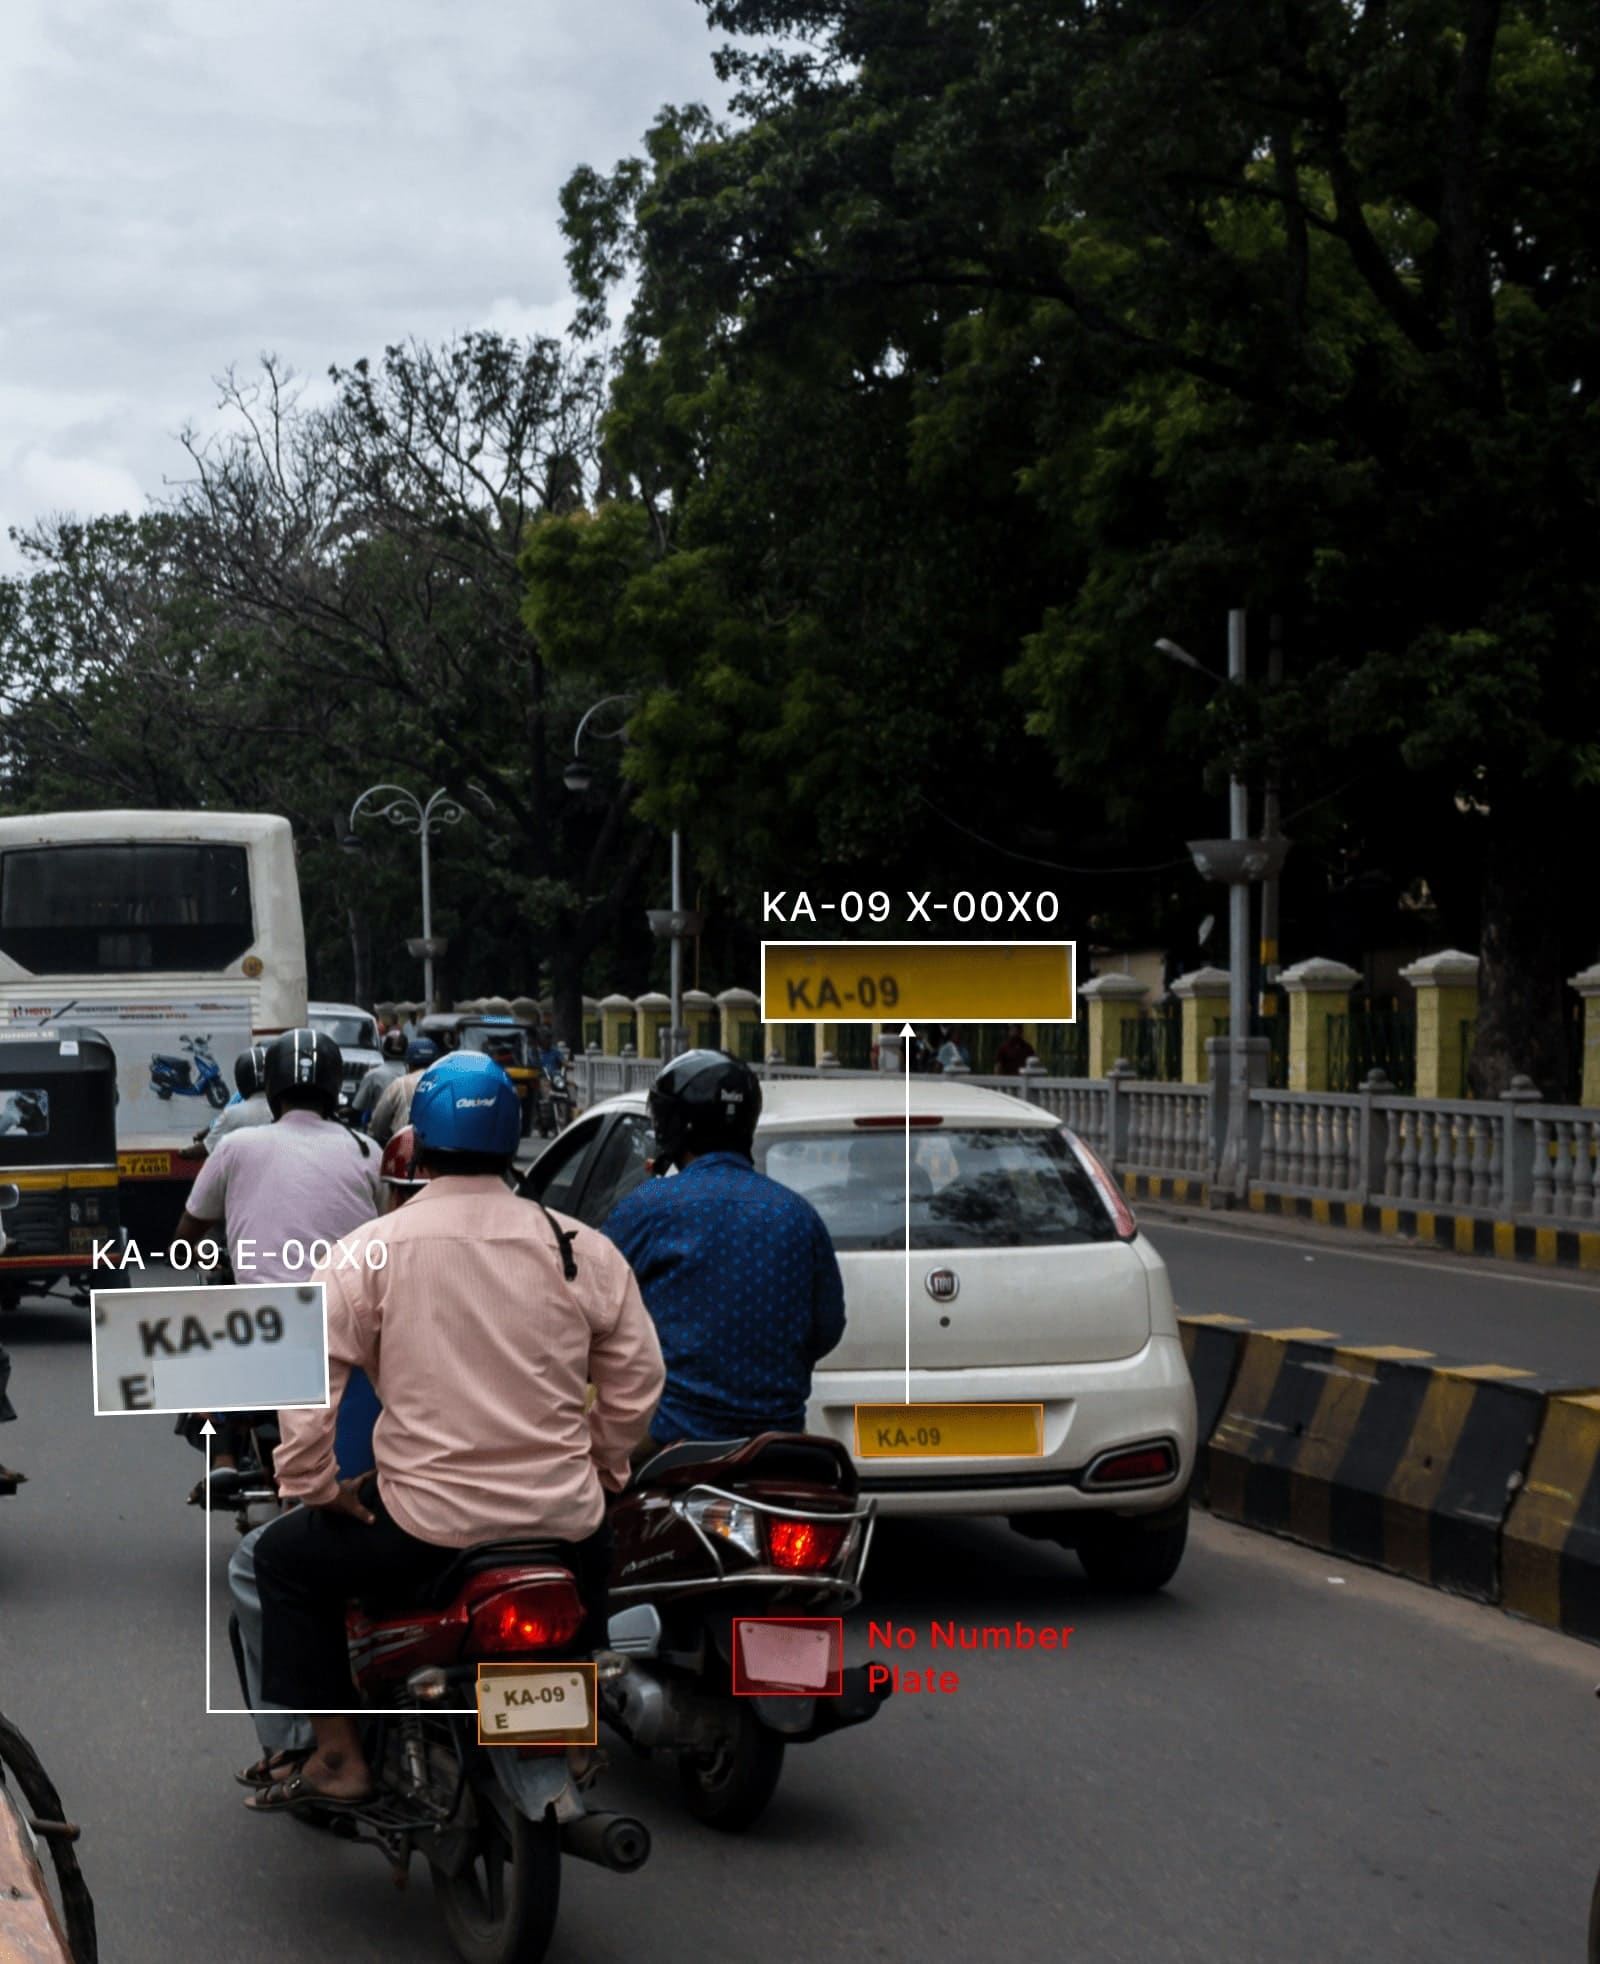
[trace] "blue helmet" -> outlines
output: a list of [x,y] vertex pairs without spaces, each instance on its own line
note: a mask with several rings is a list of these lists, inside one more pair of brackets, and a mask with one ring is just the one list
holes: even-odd
[[436,1061],[440,1054],[438,1046],[434,1040],[426,1037],[418,1037],[410,1040],[406,1046],[404,1060],[408,1070],[425,1069]]
[[454,1052],[430,1067],[415,1089],[409,1114],[418,1150],[512,1156],[521,1139],[521,1106],[515,1087],[503,1068],[482,1053]]

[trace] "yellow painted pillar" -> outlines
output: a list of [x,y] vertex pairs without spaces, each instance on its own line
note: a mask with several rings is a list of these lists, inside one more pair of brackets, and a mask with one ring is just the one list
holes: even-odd
[[[598,1045],[601,1039],[601,1017],[599,1000],[584,995],[582,999],[582,1026],[580,1052],[587,1052],[591,1043]],[[553,1001],[546,1013],[553,1016]]]
[[1322,958],[1309,958],[1283,971],[1278,979],[1289,997],[1289,1040],[1288,1089],[1295,1091],[1323,1091],[1331,1089],[1328,1023],[1331,1016],[1348,1014],[1350,992],[1361,979],[1359,972],[1341,963]]
[[1583,999],[1582,1065],[1581,1102],[1584,1107],[1600,1108],[1600,963],[1571,978],[1570,984]]
[[818,1021],[815,1025],[815,1057],[817,1065],[821,1065],[826,1061],[838,1062],[839,1026],[835,1023]]
[[636,1012],[633,1000],[619,994],[613,994],[601,1000],[598,1005],[601,1025],[601,1044],[602,1054],[613,1057],[621,1055],[624,1045],[635,1045]]
[[1145,982],[1129,973],[1115,971],[1094,977],[1079,991],[1088,1012],[1088,1076],[1093,1079],[1106,1078],[1121,1053],[1121,1023],[1124,1017],[1136,1014],[1147,998],[1148,990]]
[[686,989],[682,998],[683,1017],[689,1048],[720,1048],[720,1015],[716,1001],[709,992],[698,989]]
[[636,999],[635,1007],[638,1015],[636,1043],[640,1057],[654,1059],[662,1055],[662,1032],[669,1031],[671,1024],[671,1003],[667,996],[659,992],[648,992]]
[[1228,1017],[1230,973],[1213,966],[1206,966],[1175,979],[1171,992],[1179,998],[1181,1006],[1181,1082],[1199,1084],[1209,1082],[1210,1066],[1205,1047],[1206,1040],[1218,1034],[1219,1026]]
[[1419,961],[1400,971],[1416,992],[1417,1016],[1415,1093],[1419,1098],[1452,1099],[1462,1096],[1462,1026],[1477,1020],[1479,958],[1456,950],[1447,950]]
[[[732,1054],[756,1062],[763,1061],[760,1034],[760,1000],[754,992],[747,989],[732,988],[724,991],[715,999],[720,1018],[719,1047]],[[754,1030],[757,1034],[752,1037],[746,1033]]]

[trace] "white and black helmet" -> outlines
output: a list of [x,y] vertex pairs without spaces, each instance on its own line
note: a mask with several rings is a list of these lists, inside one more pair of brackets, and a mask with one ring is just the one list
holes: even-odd
[[339,1047],[326,1033],[306,1027],[284,1032],[267,1047],[262,1084],[270,1103],[294,1090],[311,1090],[321,1094],[329,1110],[336,1109],[342,1085],[343,1062]]

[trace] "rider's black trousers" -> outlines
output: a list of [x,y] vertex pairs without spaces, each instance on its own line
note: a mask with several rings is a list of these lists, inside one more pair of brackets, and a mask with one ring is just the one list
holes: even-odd
[[[300,1507],[274,1521],[256,1544],[255,1569],[262,1607],[262,1696],[265,1702],[298,1711],[357,1711],[360,1707],[350,1674],[344,1620],[347,1602],[368,1596],[396,1609],[413,1593],[423,1591],[465,1552],[421,1541],[397,1525],[384,1507],[374,1479],[362,1488],[362,1498],[377,1518],[369,1525],[344,1512]],[[584,1656],[605,1643],[610,1534],[605,1524],[591,1538],[568,1546],[568,1559],[589,1618],[572,1651]]]

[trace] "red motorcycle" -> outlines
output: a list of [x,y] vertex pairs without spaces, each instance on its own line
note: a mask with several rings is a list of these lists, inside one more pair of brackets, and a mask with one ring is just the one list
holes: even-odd
[[[372,1599],[348,1611],[347,1628],[355,1683],[373,1710],[364,1730],[378,1791],[372,1801],[354,1808],[297,1807],[297,1819],[381,1848],[403,1882],[413,1853],[427,1861],[453,1947],[466,1964],[539,1964],[556,1928],[563,1853],[623,1873],[638,1869],[650,1853],[649,1831],[634,1819],[590,1809],[587,1797],[603,1765],[601,1754],[565,1743],[480,1745],[477,1665],[550,1662],[573,1656],[585,1613],[560,1543],[494,1542],[464,1552],[423,1597],[389,1605]],[[560,1731],[594,1733],[593,1684],[622,1665],[602,1652],[594,1671],[563,1672],[564,1698],[576,1698],[584,1710],[561,1706]],[[529,1685],[548,1686],[551,1680],[529,1674]]]
[[[602,1718],[640,1754],[672,1753],[691,1812],[724,1831],[742,1831],[759,1818],[777,1786],[787,1748],[872,1718],[888,1691],[868,1688],[866,1667],[842,1668],[837,1619],[857,1603],[874,1524],[874,1502],[859,1499],[855,1469],[845,1448],[826,1438],[771,1433],[740,1441],[679,1443],[649,1461],[613,1505],[610,1644],[617,1665],[599,1684]],[[788,1631],[782,1619],[814,1620],[813,1627]],[[763,1660],[760,1677],[748,1665],[758,1642]],[[765,1692],[740,1691],[741,1666],[745,1681],[769,1686]]]

